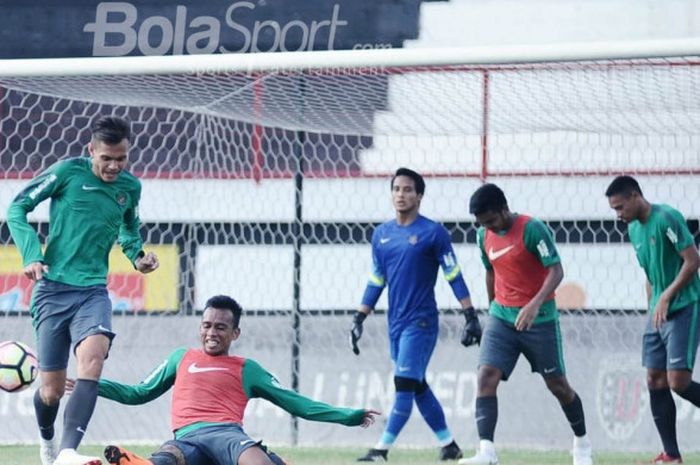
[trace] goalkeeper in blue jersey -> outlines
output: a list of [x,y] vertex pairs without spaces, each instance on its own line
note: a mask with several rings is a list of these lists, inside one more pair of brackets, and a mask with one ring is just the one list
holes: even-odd
[[481,328],[471,303],[470,295],[453,252],[448,231],[441,225],[419,214],[419,208],[426,186],[421,175],[407,168],[399,168],[391,180],[392,201],[396,211],[396,218],[377,227],[372,238],[373,269],[359,309],[354,318],[350,338],[353,351],[359,355],[358,342],[362,334],[363,322],[377,302],[385,286],[388,286],[388,322],[391,357],[394,363],[395,401],[381,439],[360,461],[386,461],[389,450],[410,416],[414,401],[423,417],[435,434],[442,447],[439,456],[440,460],[458,459],[463,455],[446,424],[442,407],[426,382],[425,373],[438,337],[438,311],[434,293],[438,270],[441,266],[463,310],[466,320],[461,342],[466,346],[480,342]]
[[[34,405],[41,436],[40,451],[42,465],[100,465],[100,458],[80,455],[76,452],[94,409],[98,391],[98,380],[114,334],[111,328],[111,305],[106,287],[109,252],[117,239],[133,267],[144,274],[158,268],[157,256],[143,251],[137,210],[141,189],[138,179],[126,171],[130,134],[128,123],[121,118],[107,117],[99,120],[93,128],[88,150],[90,156],[61,160],[33,179],[13,201],[8,211],[8,224],[14,241],[22,256],[25,276],[35,281],[31,309],[40,363],[41,387],[35,392]],[[67,366],[71,343],[77,360],[78,379],[72,395],[65,408],[63,434],[59,448],[54,429],[60,399],[64,394]],[[39,203],[51,198],[47,244],[43,251],[37,233],[28,222],[27,216]]]

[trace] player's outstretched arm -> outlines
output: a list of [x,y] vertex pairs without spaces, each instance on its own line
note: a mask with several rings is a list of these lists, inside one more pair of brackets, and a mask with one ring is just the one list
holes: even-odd
[[174,384],[178,367],[187,350],[182,348],[174,351],[142,381],[135,385],[130,385],[103,378],[98,381],[98,396],[105,398],[127,405],[138,405],[150,402],[169,390]]
[[292,415],[300,417],[307,420],[341,424],[347,426],[369,426],[378,412],[372,410],[338,407],[306,397],[290,389],[283,387],[275,377],[253,360],[247,359],[242,370],[243,387],[249,398],[260,397],[266,399]]
[[364,411],[364,415],[362,424],[360,426],[364,428],[366,428],[374,424],[375,420],[375,416],[381,415],[381,412],[375,410],[369,409],[365,409]]

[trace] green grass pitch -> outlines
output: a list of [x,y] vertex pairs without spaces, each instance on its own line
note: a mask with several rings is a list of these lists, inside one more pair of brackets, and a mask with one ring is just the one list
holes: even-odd
[[[356,458],[365,453],[366,448],[346,448],[274,447],[273,450],[288,461],[292,465],[346,465],[355,464]],[[500,465],[569,465],[573,462],[568,452],[563,451],[501,450],[499,454]],[[389,463],[399,465],[435,465],[443,463],[456,465],[456,462],[438,462],[437,457],[437,449],[414,449],[394,448],[389,455]],[[0,446],[0,465],[35,465],[39,462],[38,446]],[[647,452],[623,453],[594,452],[594,464],[599,465],[635,465],[648,463],[655,454]],[[127,446],[132,451],[147,457],[156,446]],[[688,465],[700,464],[700,453],[685,453],[683,462]],[[101,455],[103,447],[87,445],[81,447],[80,451],[85,454]],[[466,454],[471,454],[474,450],[466,450]]]

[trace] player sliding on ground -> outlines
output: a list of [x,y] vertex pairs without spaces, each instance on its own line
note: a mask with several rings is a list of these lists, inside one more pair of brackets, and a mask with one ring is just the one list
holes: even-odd
[[208,299],[199,328],[202,349],[177,349],[139,385],[127,385],[105,379],[99,381],[99,396],[130,405],[146,403],[158,397],[174,386],[171,416],[174,439],[166,442],[147,460],[116,446],[108,446],[105,451],[105,456],[111,465],[191,465],[205,463],[209,465],[283,465],[283,461],[263,448],[259,442],[250,438],[242,428],[244,410],[250,398],[260,397],[266,399],[293,415],[310,420],[366,427],[372,424],[377,411],[368,409],[339,408],[307,398],[281,386],[277,380],[254,360],[229,355],[230,346],[240,335],[239,325],[242,309],[235,300],[227,296],[216,296]]
[[486,285],[490,305],[488,322],[485,326],[481,342],[475,415],[480,442],[479,449],[474,457],[459,460],[460,465],[493,465],[498,463],[493,441],[498,414],[497,389],[500,382],[509,378],[521,353],[528,359],[533,370],[542,376],[547,387],[558,400],[574,433],[573,465],[591,465],[591,446],[586,434],[586,428],[581,399],[568,383],[565,373],[561,336],[554,292],[563,277],[562,265],[551,234],[545,225],[535,218],[510,212],[505,195],[495,184],[485,184],[475,191],[470,200],[469,209],[481,226],[477,234],[482,260],[486,270]]

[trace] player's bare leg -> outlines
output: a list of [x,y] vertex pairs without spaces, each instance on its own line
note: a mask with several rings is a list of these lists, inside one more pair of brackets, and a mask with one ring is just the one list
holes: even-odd
[[249,447],[240,454],[237,465],[276,465],[270,458],[268,454],[259,447]]

